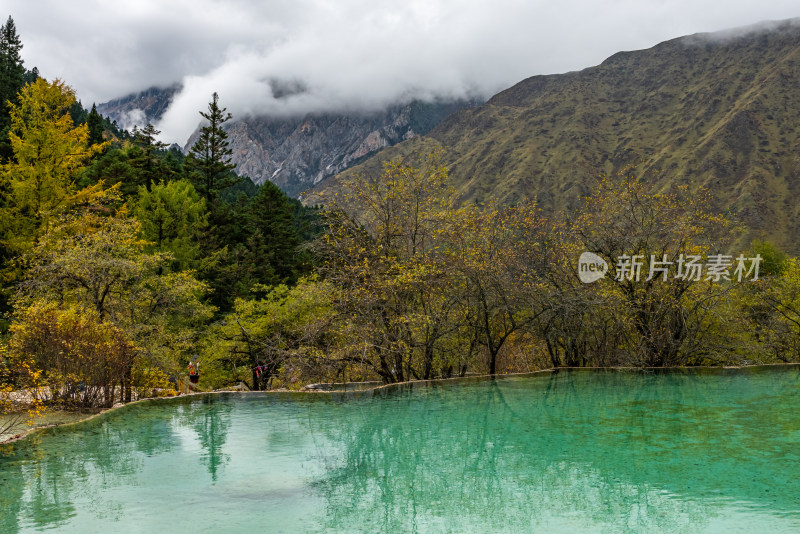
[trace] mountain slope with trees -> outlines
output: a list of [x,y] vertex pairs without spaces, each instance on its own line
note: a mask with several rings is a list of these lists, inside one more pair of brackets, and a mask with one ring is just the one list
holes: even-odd
[[[784,140],[791,145],[793,106],[758,108],[764,95],[775,96],[796,55],[796,28],[788,24],[773,33],[749,35],[728,41],[678,40],[645,52],[623,55],[582,73],[530,79],[494,98],[485,107],[449,118],[428,137],[387,152],[407,154],[407,160],[371,161],[321,193],[324,208],[306,208],[268,181],[259,187],[234,173],[228,125],[230,117],[216,92],[200,115],[205,121],[188,154],[164,147],[153,124],[121,133],[96,110],[86,111],[65,82],[37,77],[22,85],[7,109],[9,156],[3,158],[0,173],[0,312],[0,411],[8,410],[14,391],[26,390],[42,403],[74,407],[105,406],[137,397],[172,392],[178,381],[203,375],[198,387],[297,388],[309,382],[381,379],[384,383],[481,373],[507,373],[568,366],[669,366],[788,362],[800,360],[800,262],[768,242],[743,242],[731,210],[717,209],[731,192],[700,174],[677,179],[645,165],[599,179],[588,169],[596,144],[611,150],[620,136],[599,135],[603,121],[617,120],[629,132],[623,141],[633,147],[658,134],[665,139],[682,132],[696,149],[675,162],[688,165],[702,154],[712,176],[725,149],[749,162],[780,167],[779,147],[745,142],[754,131],[772,132],[770,120],[784,128]],[[553,158],[571,158],[574,173],[560,182],[518,183],[504,174],[528,164],[521,156],[544,139],[541,128],[553,131]],[[695,54],[667,80],[635,70],[636,58],[663,57],[663,70],[676,50]],[[591,284],[581,277],[575,261],[588,250],[609,269]],[[739,72],[739,85],[688,77],[696,70],[711,71],[714,63],[722,81]],[[625,151],[603,160],[609,173],[639,160]],[[450,138],[451,151],[426,147]],[[743,190],[736,201],[770,191]],[[676,123],[651,123],[662,112]],[[725,63],[735,48],[743,60]],[[713,107],[730,92],[731,105]],[[676,155],[664,148],[659,154],[667,162]],[[588,81],[611,79],[605,89]],[[631,96],[649,86],[645,100]],[[692,114],[677,122],[677,108]]]
[[[511,203],[523,198],[533,198],[546,211],[573,210],[596,186],[598,177],[635,166],[633,173],[663,192],[679,184],[708,188],[713,194],[714,208],[727,211],[750,228],[749,237],[765,237],[797,253],[800,246],[800,132],[800,19],[762,27],[677,38],[646,50],[617,53],[598,66],[566,74],[531,77],[498,94],[482,106],[449,116],[426,136],[387,149],[349,172],[379,173],[382,162],[398,157],[406,157],[437,144],[447,147],[446,160],[461,198],[481,202],[497,199]],[[323,184],[321,189],[335,189],[336,177]]]

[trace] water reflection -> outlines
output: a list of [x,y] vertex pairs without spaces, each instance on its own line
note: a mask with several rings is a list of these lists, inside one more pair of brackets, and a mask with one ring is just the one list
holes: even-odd
[[76,516],[76,502],[85,503],[97,519],[120,520],[124,518],[126,503],[115,499],[103,489],[127,484],[135,486],[146,485],[151,481],[138,479],[148,458],[164,455],[181,447],[184,441],[181,429],[191,429],[201,450],[198,458],[189,456],[190,463],[205,465],[212,480],[216,480],[218,472],[228,457],[221,451],[226,441],[228,426],[226,419],[231,409],[231,404],[215,404],[212,396],[198,401],[181,403],[166,410],[149,410],[146,405],[133,406],[72,427],[50,429],[33,435],[22,442],[0,446],[0,471],[2,482],[0,491],[0,533],[15,533],[20,531],[20,525],[36,528],[60,528]]
[[230,413],[233,406],[228,402],[220,402],[218,396],[212,395],[207,395],[179,411],[180,419],[184,425],[190,427],[197,435],[199,444],[203,451],[201,458],[202,463],[206,466],[213,482],[217,481],[219,468],[230,459],[223,451],[230,425]]
[[47,431],[21,443],[0,449],[0,532],[16,533],[48,528],[93,531],[112,522],[157,532],[169,517],[171,530],[186,531],[199,527],[228,532],[252,532],[254,511],[269,519],[270,531],[291,532],[725,532],[733,530],[788,532],[800,530],[800,469],[796,444],[800,435],[800,371],[796,370],[660,374],[565,372],[537,377],[408,386],[344,395],[206,397],[130,407],[71,429]]
[[335,425],[321,424],[318,429],[343,450],[340,461],[315,485],[328,502],[327,530],[345,531],[354,517],[370,517],[379,531],[551,531],[676,532],[723,528],[731,519],[758,523],[772,516],[791,530],[800,526],[800,484],[787,473],[795,454],[798,433],[797,402],[784,394],[797,388],[797,370],[759,379],[756,393],[749,379],[733,376],[709,383],[708,378],[694,374],[636,375],[618,373],[605,375],[601,392],[589,385],[586,375],[563,373],[552,375],[534,391],[525,380],[499,380],[473,387],[474,391],[457,395],[447,386],[430,386],[411,397],[396,391],[362,409],[361,413]]

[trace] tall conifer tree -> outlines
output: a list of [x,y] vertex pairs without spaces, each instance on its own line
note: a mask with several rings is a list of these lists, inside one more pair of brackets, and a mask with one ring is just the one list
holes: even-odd
[[13,152],[10,145],[8,135],[11,122],[9,112],[11,104],[17,102],[17,94],[25,83],[25,71],[20,53],[22,46],[21,40],[17,34],[14,20],[9,16],[6,22],[0,29],[0,162],[7,161],[11,158]]
[[158,136],[161,132],[154,127],[151,123],[147,123],[143,128],[134,130],[134,144],[141,149],[141,154],[131,162],[134,167],[138,168],[141,177],[141,181],[148,191],[152,190],[152,185],[161,180],[165,180],[169,177],[170,171],[157,155],[158,152],[162,151],[167,147],[166,143],[158,140]]
[[93,104],[90,112],[87,118],[87,125],[89,129],[89,144],[99,144],[103,142],[103,130],[104,130],[102,118],[97,111],[95,103]]
[[232,151],[229,146],[228,136],[221,126],[233,117],[227,112],[227,108],[220,108],[218,104],[218,95],[215,91],[208,106],[208,112],[199,112],[207,123],[200,130],[199,137],[191,148],[185,164],[189,172],[189,176],[199,192],[203,195],[210,206],[221,191],[233,185],[238,181],[232,171],[236,166],[229,161]]

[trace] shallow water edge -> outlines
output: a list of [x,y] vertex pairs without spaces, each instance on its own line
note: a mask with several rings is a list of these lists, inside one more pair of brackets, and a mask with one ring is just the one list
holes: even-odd
[[161,402],[175,402],[179,399],[188,399],[220,394],[233,395],[321,395],[359,396],[371,392],[386,391],[399,388],[406,389],[438,384],[467,383],[484,380],[534,376],[564,372],[626,372],[654,374],[692,373],[696,374],[747,371],[756,371],[760,369],[800,367],[800,362],[779,363],[733,366],[655,367],[570,367],[552,368],[523,373],[489,374],[460,377],[441,378],[426,380],[414,380],[388,384],[383,384],[373,387],[355,390],[295,390],[281,389],[261,391],[217,390],[184,394],[168,397],[156,397],[142,398],[129,403],[116,405],[68,422],[47,424],[35,426],[0,441],[1,446],[22,440],[35,433],[58,427],[65,428],[90,421],[118,410],[144,403]]

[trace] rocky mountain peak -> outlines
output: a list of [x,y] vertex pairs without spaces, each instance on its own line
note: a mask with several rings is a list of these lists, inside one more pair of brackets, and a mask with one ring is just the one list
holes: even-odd
[[[424,135],[451,113],[481,104],[476,100],[425,102],[417,101],[391,106],[381,111],[307,114],[303,116],[278,118],[265,116],[237,117],[225,125],[233,152],[232,159],[238,173],[249,178],[256,184],[272,181],[290,195],[296,196],[330,176],[339,173],[384,148],[419,135]],[[180,84],[163,89],[153,88],[99,105],[98,112],[115,119],[123,128],[158,121],[180,89]],[[200,127],[185,144],[184,151],[189,151],[197,136]]]

